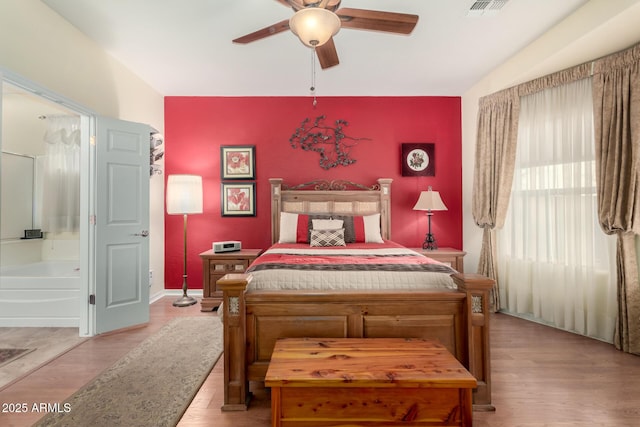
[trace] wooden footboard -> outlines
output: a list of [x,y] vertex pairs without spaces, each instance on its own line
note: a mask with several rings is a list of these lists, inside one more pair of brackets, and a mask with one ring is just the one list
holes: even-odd
[[224,403],[222,411],[247,410],[251,396],[249,388],[249,381],[263,381],[277,338],[323,337],[392,338],[397,337],[437,339],[477,378],[478,386],[473,395],[474,410],[492,410],[491,404],[488,294],[494,282],[490,279],[476,274],[457,274],[453,276],[459,291],[384,291],[362,292],[246,291],[251,275],[231,274],[225,276],[216,283],[223,292],[224,322]]

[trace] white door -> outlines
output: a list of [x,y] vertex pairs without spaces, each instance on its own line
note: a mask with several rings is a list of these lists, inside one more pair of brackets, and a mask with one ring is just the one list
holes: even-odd
[[150,146],[149,142],[150,126],[107,118],[97,117],[96,122],[95,151],[96,155],[95,184],[95,332],[100,333],[148,322],[149,316],[149,167]]

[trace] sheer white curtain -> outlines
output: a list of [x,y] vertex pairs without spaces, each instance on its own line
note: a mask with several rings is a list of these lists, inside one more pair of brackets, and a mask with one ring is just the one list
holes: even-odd
[[72,116],[47,116],[47,129],[44,136],[45,148],[45,154],[37,163],[43,169],[39,175],[41,179],[41,226],[44,231],[56,233],[79,231],[80,209],[80,123],[79,118]]
[[505,226],[498,233],[498,261],[501,308],[505,311],[531,318],[564,329],[607,341],[612,342],[617,308],[615,282],[615,240],[605,235],[598,225],[596,210],[595,154],[593,128],[592,84],[589,78],[522,97],[518,131],[518,139],[513,189]]

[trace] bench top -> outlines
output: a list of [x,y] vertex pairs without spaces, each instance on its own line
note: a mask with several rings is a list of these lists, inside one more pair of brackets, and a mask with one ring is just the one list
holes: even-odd
[[277,340],[265,379],[265,385],[269,387],[391,387],[474,388],[478,385],[476,380],[454,356],[450,354],[444,346],[434,341],[422,339],[388,338],[287,338]]

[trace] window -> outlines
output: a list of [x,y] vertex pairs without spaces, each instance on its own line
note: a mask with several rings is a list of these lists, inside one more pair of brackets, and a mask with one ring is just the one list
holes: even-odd
[[615,268],[610,255],[616,240],[605,235],[598,224],[597,211],[591,79],[585,79],[566,85],[549,89],[521,98],[518,133],[518,143],[512,195],[505,225],[498,233],[498,247],[499,283],[501,290],[501,308],[508,312],[531,318],[557,327],[612,342],[616,312]]

